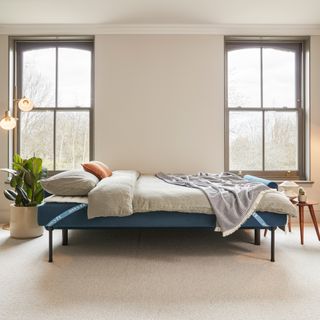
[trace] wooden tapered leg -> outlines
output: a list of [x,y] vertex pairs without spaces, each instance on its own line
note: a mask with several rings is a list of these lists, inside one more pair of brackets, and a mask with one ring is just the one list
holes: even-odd
[[304,208],[303,206],[299,206],[299,219],[300,231],[301,245],[305,244],[304,243]]
[[316,218],[316,216],[314,210],[313,205],[310,205],[308,206],[311,217],[316,231],[318,238],[319,242],[320,240],[320,235],[318,225]]
[[288,222],[288,226],[289,232],[293,232],[292,231],[291,225],[292,227],[291,222],[291,216],[289,216]]
[[268,230],[269,229],[264,229],[264,237],[266,237]]

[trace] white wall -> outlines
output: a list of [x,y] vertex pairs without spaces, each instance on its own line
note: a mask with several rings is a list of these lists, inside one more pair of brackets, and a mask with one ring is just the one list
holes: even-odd
[[[154,172],[160,170],[171,172],[222,171],[224,167],[224,61],[223,36],[215,35],[97,35],[95,52],[95,158],[106,162],[113,168],[134,168],[144,172]],[[310,197],[320,201],[320,45],[320,36],[312,36],[311,41],[311,179],[316,182],[306,188]],[[1,115],[7,106],[8,78],[8,36],[0,36],[0,109]],[[0,160],[0,167],[7,166],[7,142],[6,133],[0,130],[1,147]],[[8,204],[0,193],[0,221],[6,221]]]
[[310,120],[311,138],[311,179],[315,182],[311,185],[308,185],[305,187],[307,191],[309,197],[315,200],[320,202],[320,36],[312,36],[310,46],[310,92],[311,114]]
[[[8,54],[8,36],[4,35],[0,35],[0,116],[1,118],[8,105]],[[0,168],[7,167],[8,159],[8,136],[7,132],[1,129],[0,132]],[[9,217],[9,203],[5,199],[3,195],[4,183],[0,183],[0,223],[4,221],[8,221]],[[4,173],[0,173],[0,180],[1,182],[5,180],[6,176]]]
[[161,35],[98,35],[95,41],[96,52],[95,57],[96,68],[95,79],[95,152],[96,158],[106,162],[113,168],[133,168],[149,173],[161,170],[168,172],[222,171],[224,164],[224,107],[224,85],[223,81],[224,59],[223,36]]

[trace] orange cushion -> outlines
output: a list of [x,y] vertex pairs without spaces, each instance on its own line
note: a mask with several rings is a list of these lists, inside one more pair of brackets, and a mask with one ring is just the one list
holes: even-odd
[[108,177],[112,175],[112,171],[111,170],[108,166],[101,162],[97,161],[91,161],[89,162],[81,164],[85,171],[89,172],[93,174],[101,180],[102,179]]

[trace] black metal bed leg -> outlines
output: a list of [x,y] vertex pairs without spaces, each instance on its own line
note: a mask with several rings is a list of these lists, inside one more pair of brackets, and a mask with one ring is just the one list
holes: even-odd
[[259,240],[261,239],[260,234],[260,230],[261,229],[257,228],[255,229],[254,230],[255,237],[254,240],[254,244],[256,245],[260,245],[261,241]]
[[274,262],[275,260],[275,232],[276,228],[274,227],[272,228],[271,229],[271,262]]
[[53,228],[48,228],[49,236],[49,253],[48,262],[53,262]]
[[67,246],[68,244],[68,229],[62,229],[62,244],[63,246]]

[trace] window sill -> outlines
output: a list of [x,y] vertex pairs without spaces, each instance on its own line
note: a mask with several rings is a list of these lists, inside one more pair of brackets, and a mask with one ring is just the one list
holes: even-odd
[[[289,181],[294,181],[296,183],[300,185],[301,184],[306,185],[310,185],[314,184],[314,181],[308,180],[291,180]],[[271,180],[277,183],[278,184],[280,184],[288,180]]]

